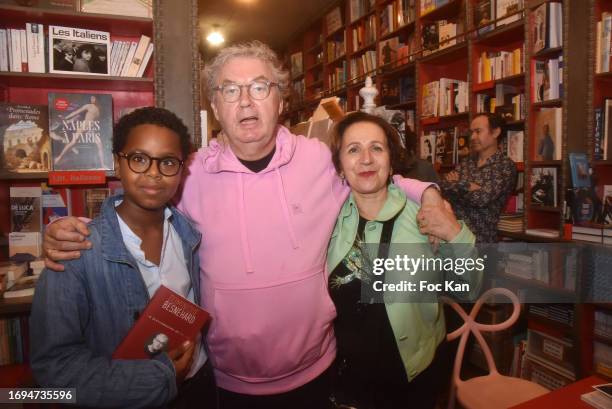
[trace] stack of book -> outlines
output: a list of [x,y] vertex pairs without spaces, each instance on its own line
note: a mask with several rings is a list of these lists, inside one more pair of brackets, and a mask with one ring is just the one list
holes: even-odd
[[524,46],[521,48],[517,48],[511,51],[483,52],[478,60],[477,71],[477,81],[478,83],[501,79],[506,77],[520,74],[524,72]]
[[524,227],[523,218],[523,214],[502,214],[498,223],[498,230],[509,232],[513,232],[518,233],[522,232]]

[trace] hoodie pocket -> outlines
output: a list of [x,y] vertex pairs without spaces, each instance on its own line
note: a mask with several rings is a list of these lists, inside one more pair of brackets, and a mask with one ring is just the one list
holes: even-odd
[[319,267],[289,281],[264,285],[254,288],[231,288],[216,286],[214,297],[214,316],[218,317],[209,337],[209,344],[216,368],[229,375],[247,382],[255,383],[276,380],[293,374],[312,365],[326,352],[333,337],[332,322],[336,315],[335,307],[328,294],[323,269]]

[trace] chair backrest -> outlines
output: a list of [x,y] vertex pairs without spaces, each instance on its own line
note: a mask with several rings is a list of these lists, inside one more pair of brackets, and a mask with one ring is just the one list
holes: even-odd
[[[508,289],[500,288],[494,288],[488,290],[482,294],[475,304],[468,316],[460,305],[451,299],[444,296],[440,297],[441,301],[449,305],[462,317],[465,322],[461,327],[447,335],[447,340],[451,341],[461,336],[455,360],[453,372],[453,385],[457,385],[462,382],[460,375],[461,367],[466,345],[470,333],[473,333],[483,351],[489,370],[490,375],[498,373],[491,351],[483,337],[480,331],[491,332],[500,331],[506,329],[515,323],[519,316],[520,312],[520,305],[517,296]],[[509,298],[513,305],[513,310],[511,315],[508,319],[501,323],[495,324],[482,324],[475,321],[478,313],[485,301],[495,295],[503,295]]]

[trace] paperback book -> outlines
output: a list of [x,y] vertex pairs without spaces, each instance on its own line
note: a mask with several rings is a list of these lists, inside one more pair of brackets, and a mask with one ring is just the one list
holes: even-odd
[[10,187],[10,201],[11,223],[11,232],[40,232],[42,225],[41,198],[41,187]]
[[207,312],[165,286],[161,285],[132,328],[113,354],[113,359],[149,359],[162,352],[174,349],[187,340],[194,341],[211,318]]
[[113,170],[112,145],[112,95],[103,94],[49,93],[49,119],[53,158],[53,170],[83,170],[88,169]]
[[109,69],[108,64],[110,60],[110,33],[101,31],[69,27],[55,26],[51,25],[49,28],[48,45],[49,55],[48,59],[49,63],[49,72],[54,73],[70,74],[93,75],[109,75]]
[[48,112],[46,106],[5,103],[0,103],[0,138],[2,150],[0,156],[1,168],[9,172],[22,173],[48,171],[51,167],[51,151],[48,128]]
[[534,131],[536,144],[536,160],[546,161],[549,160],[561,160],[562,118],[562,108],[548,108],[546,109],[540,109],[536,114]]
[[533,168],[531,178],[531,203],[537,205],[555,207],[557,206],[557,168],[553,167],[543,167],[541,168]]

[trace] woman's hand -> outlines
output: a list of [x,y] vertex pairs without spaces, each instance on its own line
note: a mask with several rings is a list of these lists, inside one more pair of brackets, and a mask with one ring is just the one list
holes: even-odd
[[461,226],[457,220],[450,204],[445,200],[443,206],[431,205],[423,205],[417,215],[417,221],[420,233],[423,234],[436,237],[446,241],[450,241],[456,237],[461,230]]

